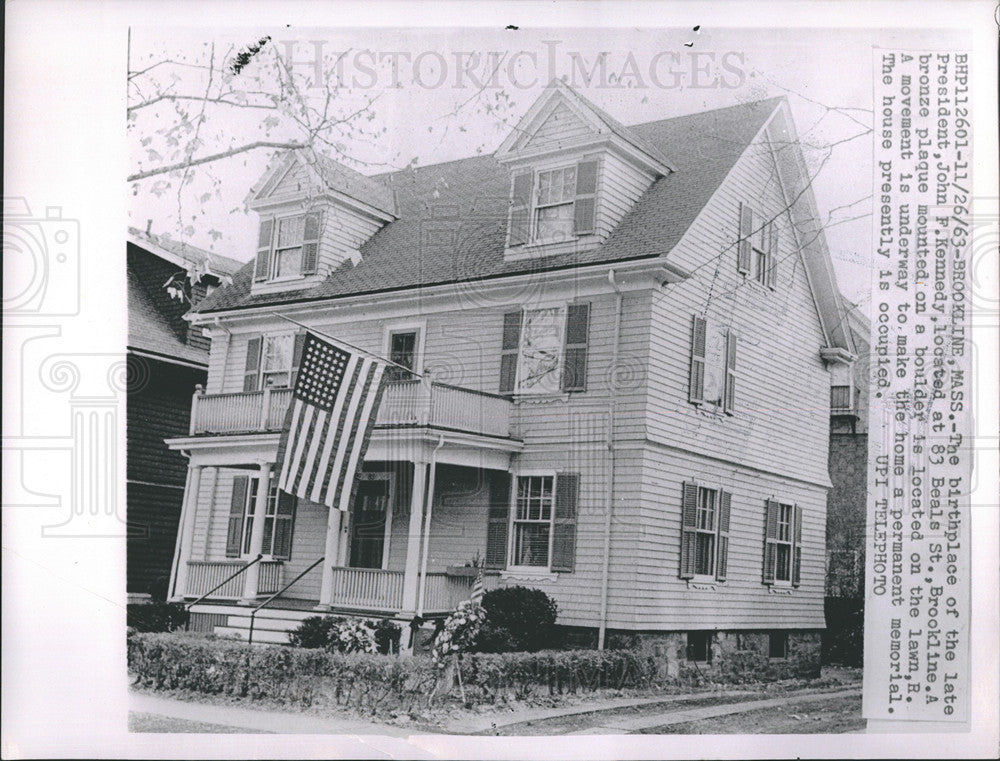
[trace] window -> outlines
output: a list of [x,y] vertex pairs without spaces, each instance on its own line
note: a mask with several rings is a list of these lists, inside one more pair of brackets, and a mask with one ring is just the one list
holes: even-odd
[[275,245],[273,277],[277,279],[291,277],[300,275],[302,247],[304,226],[304,216],[298,216],[278,220],[277,240]]
[[695,575],[713,575],[715,568],[715,522],[717,493],[714,489],[698,488],[698,502],[696,518],[696,529],[697,535],[696,546]]
[[729,532],[731,509],[731,494],[725,490],[705,487],[692,482],[684,482],[682,493],[681,579],[711,579],[723,581],[727,578]]
[[704,631],[691,631],[687,633],[686,653],[688,661],[703,662],[710,663],[712,651],[711,645],[712,641],[712,633]]
[[736,412],[736,372],[738,337],[732,329],[725,330],[696,313],[692,319],[691,353],[689,376],[689,401],[694,404],[709,406],[730,415]]
[[317,211],[305,214],[262,220],[260,229],[254,277],[254,281],[287,280],[313,274],[317,271],[321,216]]
[[264,339],[262,363],[262,388],[279,388],[288,387],[290,383],[292,361],[293,335],[284,335],[282,336],[269,336]]
[[769,499],[766,503],[765,532],[764,581],[769,584],[798,586],[799,582],[801,562],[801,508],[794,504]]
[[778,248],[778,236],[777,221],[755,211],[745,204],[740,204],[739,217],[739,239],[737,255],[737,268],[739,272],[752,278],[759,283],[773,289],[776,285]]
[[552,476],[526,476],[517,478],[517,488],[515,504],[512,566],[535,566],[548,567],[554,500],[554,480]]
[[418,335],[416,331],[392,331],[389,336],[389,359],[398,364],[388,366],[386,370],[386,378],[390,381],[402,381],[414,379]]
[[270,487],[263,516],[256,515],[259,479],[246,476],[237,476],[234,480],[227,543],[227,556],[236,557],[253,554],[252,540],[255,521],[260,517],[264,521],[261,554],[279,559],[290,559],[296,497],[283,492],[279,492],[275,484]]
[[549,394],[572,391],[585,391],[586,385],[590,304],[584,303],[540,309],[524,310],[505,314],[502,345],[500,393]]
[[532,243],[543,244],[569,240],[595,232],[595,221],[598,160],[586,160],[577,164],[535,172],[527,171],[515,174],[512,181],[512,206],[507,246],[514,247]]
[[774,659],[784,659],[788,657],[788,646],[789,640],[787,632],[775,631],[769,632],[769,650],[768,657]]

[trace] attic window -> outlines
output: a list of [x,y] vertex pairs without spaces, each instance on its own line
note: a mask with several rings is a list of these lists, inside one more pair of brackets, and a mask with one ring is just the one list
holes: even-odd
[[508,242],[509,248],[533,244],[538,245],[570,240],[595,232],[595,221],[598,160],[586,160],[575,164],[547,170],[521,172],[514,175],[512,183],[512,206]]
[[319,238],[321,215],[317,212],[261,220],[254,278],[256,282],[297,279],[307,275],[315,274],[317,270]]

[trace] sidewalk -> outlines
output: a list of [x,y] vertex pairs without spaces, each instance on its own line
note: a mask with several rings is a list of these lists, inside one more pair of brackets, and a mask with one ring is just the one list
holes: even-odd
[[824,701],[834,698],[860,694],[860,686],[851,688],[810,694],[791,694],[776,698],[745,702],[736,704],[711,706],[670,711],[652,716],[644,716],[631,718],[621,717],[603,721],[598,720],[595,725],[582,730],[569,733],[571,735],[599,735],[624,734],[676,724],[783,706],[792,703],[800,704]]
[[296,713],[218,705],[209,703],[195,702],[131,692],[129,696],[129,708],[131,712],[151,714],[190,721],[265,732],[288,734],[329,734],[374,735],[405,737],[414,733],[413,729],[375,723],[353,718],[332,718],[306,715]]

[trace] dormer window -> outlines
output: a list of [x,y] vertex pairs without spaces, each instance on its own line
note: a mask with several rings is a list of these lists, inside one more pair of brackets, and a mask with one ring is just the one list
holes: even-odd
[[294,279],[317,273],[317,266],[321,215],[317,211],[304,214],[265,219],[261,222],[257,256],[255,266],[255,281],[274,281]]
[[581,162],[550,169],[515,172],[512,184],[512,207],[509,232],[508,247],[538,245],[573,240],[581,236],[594,233],[596,204],[598,160],[586,160]]

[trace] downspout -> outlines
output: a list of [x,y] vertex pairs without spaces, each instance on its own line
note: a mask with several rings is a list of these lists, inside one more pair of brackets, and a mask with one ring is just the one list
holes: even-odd
[[614,497],[615,464],[614,431],[617,398],[616,377],[618,365],[623,296],[620,288],[616,281],[614,268],[608,270],[608,281],[616,294],[616,301],[611,368],[608,378],[609,388],[606,436],[608,471],[606,482],[606,495],[601,594],[598,639],[598,650],[603,650],[605,645],[609,588],[610,555],[612,520]]
[[418,590],[418,598],[416,614],[419,618],[423,616],[428,558],[429,538],[431,525],[436,475],[436,464],[438,451],[444,446],[444,438],[442,434],[438,443],[432,452],[430,460],[430,467],[427,485],[427,494],[425,508],[425,522],[423,534],[420,575]]

